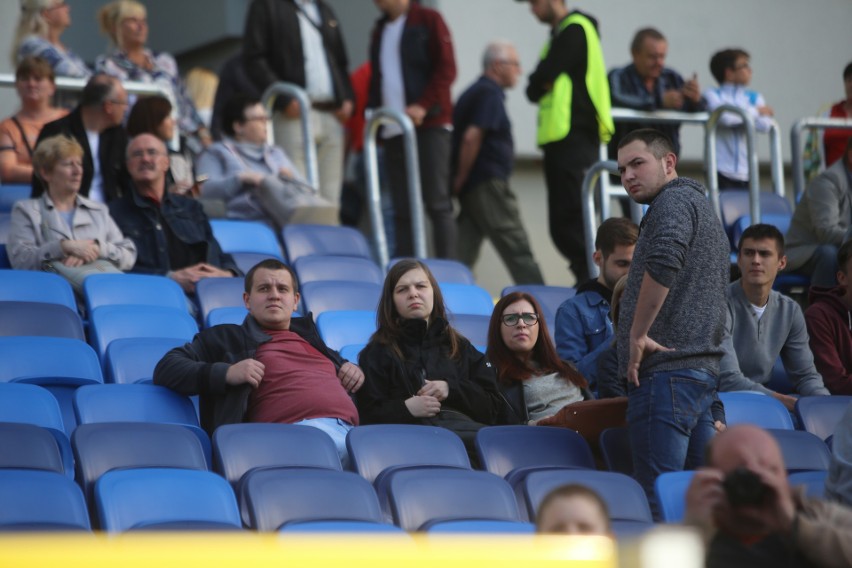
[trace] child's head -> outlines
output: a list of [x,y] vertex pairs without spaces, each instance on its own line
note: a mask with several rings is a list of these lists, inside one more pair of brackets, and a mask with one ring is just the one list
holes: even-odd
[[601,497],[593,490],[584,486],[575,484],[570,484],[554,489],[544,498],[539,506],[536,522],[536,532],[587,535],[611,535],[611,525],[607,506]]
[[739,49],[725,49],[714,54],[710,61],[710,70],[716,80],[719,84],[731,83],[737,85],[749,85],[751,78],[750,56],[745,50]]

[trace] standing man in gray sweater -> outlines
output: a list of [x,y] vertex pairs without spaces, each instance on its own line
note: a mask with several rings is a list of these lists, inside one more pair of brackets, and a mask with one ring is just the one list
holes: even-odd
[[662,132],[642,128],[626,135],[618,146],[618,165],[623,185],[633,201],[649,206],[642,223],[621,305],[617,342],[620,375],[628,377],[628,404],[627,419],[634,464],[634,475],[646,491],[653,512],[658,516],[659,507],[654,492],[654,481],[659,473],[693,468],[701,463],[704,447],[715,431],[710,408],[716,390],[725,317],[725,291],[729,278],[729,242],[701,184],[679,176],[675,170],[677,159],[671,142]]
[[720,391],[753,390],[772,396],[782,402],[788,410],[793,411],[796,397],[774,391],[767,387],[772,375],[774,363],[780,355],[787,375],[796,393],[805,396],[830,394],[815,366],[803,313],[798,304],[792,299],[772,290],[777,273],[785,268],[784,237],[774,225],[758,224],[745,229],[739,241],[738,262],[742,277],[727,287],[727,318],[723,344],[724,354],[721,362]]

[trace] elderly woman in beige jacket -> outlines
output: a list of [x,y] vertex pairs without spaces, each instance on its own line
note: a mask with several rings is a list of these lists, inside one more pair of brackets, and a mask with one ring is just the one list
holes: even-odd
[[61,262],[68,266],[79,266],[100,259],[108,260],[122,270],[130,270],[136,261],[136,247],[130,239],[124,237],[111,217],[106,206],[79,195],[83,172],[83,150],[79,143],[66,136],[59,135],[43,140],[37,147],[33,156],[33,168],[46,184],[47,192],[38,198],[18,201],[13,208],[7,249],[12,267],[16,269],[41,270],[45,262]]

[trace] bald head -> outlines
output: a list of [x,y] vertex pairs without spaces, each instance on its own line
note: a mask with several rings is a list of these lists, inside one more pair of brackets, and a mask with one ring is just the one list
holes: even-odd
[[746,468],[753,471],[759,471],[765,469],[782,474],[786,469],[780,448],[774,437],[765,430],[755,426],[746,424],[741,424],[729,428],[715,437],[708,448],[708,465],[718,469],[726,474],[739,468]]

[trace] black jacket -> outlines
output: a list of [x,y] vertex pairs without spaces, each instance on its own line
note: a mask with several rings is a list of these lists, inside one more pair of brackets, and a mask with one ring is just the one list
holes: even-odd
[[[169,351],[155,367],[153,379],[155,384],[162,385],[188,396],[199,394],[201,425],[210,435],[219,425],[243,422],[252,388],[248,385],[228,386],[225,380],[226,372],[232,364],[254,357],[258,346],[272,339],[261,328],[252,316],[247,316],[242,325],[225,324],[206,329],[197,334],[192,342]],[[291,319],[290,329],[331,360],[337,371],[345,361],[337,352],[327,347],[320,337],[311,315]]]
[[[498,385],[501,393],[507,402],[506,411],[500,416],[500,422],[506,424],[527,424],[530,419],[524,395],[523,385],[522,381],[512,380],[514,381],[501,381]],[[588,388],[582,387],[581,391],[584,400],[593,400],[595,397]]]
[[365,375],[365,383],[355,395],[362,424],[398,423],[431,424],[410,414],[404,402],[421,388],[424,379],[448,381],[449,397],[441,403],[443,408],[456,410],[483,424],[490,425],[496,424],[504,403],[497,388],[495,374],[485,355],[476,350],[466,339],[461,338],[460,355],[457,360],[450,359],[447,332],[447,321],[437,318],[427,327],[425,320],[406,320],[400,344],[405,360],[401,360],[386,346],[372,341],[364,348],[359,357],[360,366]]
[[[103,183],[105,198],[108,202],[125,193],[131,182],[126,166],[126,159],[125,155],[128,139],[126,132],[122,126],[115,126],[107,129],[100,134],[98,155]],[[82,118],[80,106],[64,117],[44,125],[38,137],[36,145],[46,138],[61,134],[67,135],[78,141],[84,150],[83,163],[83,177],[80,191],[81,195],[88,196],[94,173],[94,162]],[[41,179],[34,173],[32,181],[32,197],[38,197],[44,192],[45,186]]]
[[[243,59],[246,73],[261,93],[274,82],[283,81],[296,84],[304,88],[306,84],[303,50],[297,8],[294,0],[253,0],[249,8],[245,24],[243,51]],[[335,93],[335,102],[339,105],[345,100],[355,101],[348,73],[348,60],[339,22],[331,9],[321,0],[317,0],[322,21],[321,30]],[[289,100],[285,97],[279,97],[275,107],[281,110]]]

